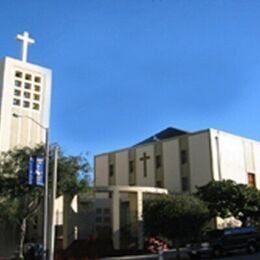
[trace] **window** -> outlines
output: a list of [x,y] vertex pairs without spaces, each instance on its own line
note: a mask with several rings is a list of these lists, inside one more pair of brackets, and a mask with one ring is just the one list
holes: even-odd
[[34,81],[38,83],[42,82],[41,81],[41,78],[39,76],[35,76]]
[[15,80],[15,86],[17,87],[21,87],[22,83],[21,81],[17,80]]
[[31,80],[32,78],[31,74],[26,74],[25,77],[26,80]]
[[25,89],[31,89],[31,84],[29,83],[25,83],[24,86]]
[[15,72],[15,77],[22,78],[22,72],[18,71]]
[[14,95],[16,96],[20,96],[21,95],[21,91],[16,89],[14,91]]
[[110,223],[111,220],[110,217],[104,217],[104,222],[106,223]]
[[35,110],[39,110],[40,107],[38,103],[33,103],[33,109]]
[[252,173],[248,173],[248,186],[251,187],[256,187],[255,174]]
[[110,177],[114,176],[114,166],[115,165],[111,164],[109,166],[109,175]]
[[13,99],[13,105],[18,106],[20,106],[20,100],[18,99]]
[[100,208],[96,208],[96,214],[102,214],[102,209]]
[[26,98],[30,98],[30,93],[28,92],[24,92],[24,97]]
[[104,214],[110,214],[110,208],[105,208],[104,210]]
[[132,173],[134,172],[134,161],[129,161],[129,172]]
[[102,217],[98,217],[100,216],[96,217],[96,223],[101,223],[102,221]]
[[32,95],[34,96],[34,100],[39,101],[40,99],[40,95],[36,94]]
[[186,150],[182,150],[181,153],[181,164],[183,164],[187,163],[187,158],[188,160],[187,155],[187,151]]
[[189,190],[189,182],[188,177],[182,177],[181,180],[182,191],[184,191],[184,192]]
[[27,101],[23,101],[23,107],[25,108],[29,108],[30,107],[30,103]]
[[156,167],[157,169],[161,167],[161,157],[162,156],[158,155],[156,157],[155,163],[156,161]]
[[39,85],[35,85],[34,88],[35,91],[40,92],[40,86]]

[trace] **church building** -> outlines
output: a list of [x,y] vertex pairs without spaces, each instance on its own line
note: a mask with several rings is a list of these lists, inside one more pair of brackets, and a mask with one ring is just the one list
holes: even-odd
[[95,186],[102,186],[120,185],[139,186],[144,186],[165,188],[170,192],[192,192],[196,191],[196,186],[200,186],[205,184],[212,180],[216,180],[231,179],[238,183],[243,183],[260,188],[260,142],[248,139],[214,129],[208,129],[190,133],[185,131],[173,128],[168,128],[135,145],[128,148],[98,155],[95,158]]
[[[132,200],[131,191],[140,192],[149,187],[155,190],[150,193],[181,193],[183,192],[192,193],[196,191],[196,187],[204,185],[213,180],[231,179],[238,183],[242,183],[254,187],[260,188],[260,142],[249,139],[214,129],[209,129],[193,132],[188,132],[170,127],[156,134],[137,144],[125,149],[109,152],[95,156],[95,184],[97,191],[105,190],[104,186],[111,192],[107,194],[107,199],[111,200],[112,210],[112,229],[114,244],[118,246],[119,237],[116,238],[119,229],[133,221],[136,217],[131,216],[131,212],[138,211],[138,203]],[[123,193],[120,198],[119,194],[114,195],[115,191]],[[142,212],[138,212],[140,216],[138,221],[142,220]],[[139,207],[142,211],[142,202]],[[118,207],[113,206],[115,202]],[[116,203],[115,195],[118,198]],[[143,195],[138,197],[143,199]]]

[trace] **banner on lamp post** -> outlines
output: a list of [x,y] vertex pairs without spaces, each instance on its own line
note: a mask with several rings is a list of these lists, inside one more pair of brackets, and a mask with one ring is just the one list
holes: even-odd
[[29,160],[29,164],[28,181],[28,185],[33,186],[37,186],[44,187],[44,176],[45,162],[43,157],[37,156],[31,156]]
[[35,165],[34,161],[34,157],[31,156],[29,160],[29,165],[28,180],[28,185],[30,186],[34,185],[34,163]]

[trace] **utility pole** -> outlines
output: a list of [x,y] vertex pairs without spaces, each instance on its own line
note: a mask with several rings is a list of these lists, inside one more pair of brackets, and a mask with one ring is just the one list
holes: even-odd
[[54,151],[54,164],[52,180],[52,187],[51,206],[51,211],[50,228],[49,247],[49,260],[53,260],[54,259],[55,241],[55,204],[57,185],[57,177],[58,159],[58,146],[55,146]]

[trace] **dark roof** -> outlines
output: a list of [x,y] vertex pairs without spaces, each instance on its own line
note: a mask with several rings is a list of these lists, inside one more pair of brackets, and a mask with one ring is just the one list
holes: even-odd
[[182,135],[189,134],[187,133],[189,132],[178,129],[170,127],[168,128],[167,128],[142,141],[134,145],[135,146],[139,145],[146,144],[154,142],[163,140],[174,137]]

